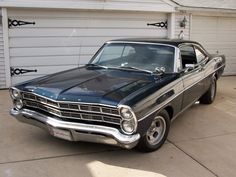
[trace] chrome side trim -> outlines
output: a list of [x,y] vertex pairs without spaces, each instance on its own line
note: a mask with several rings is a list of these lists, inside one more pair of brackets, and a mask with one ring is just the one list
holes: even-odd
[[[215,72],[225,66],[226,65],[223,65],[219,67],[206,76],[205,76],[200,80],[199,80],[186,88],[183,89],[183,90],[176,94],[171,97],[161,104],[156,106],[158,107],[157,108],[149,113],[148,113],[142,118],[137,121],[139,122],[143,120],[152,114],[161,109],[168,104],[177,97],[183,93],[187,90],[189,89],[199,82],[208,77]],[[164,94],[168,92],[169,91],[171,90],[168,90],[168,91],[164,93]],[[181,78],[181,81],[178,82],[183,82]],[[169,83],[167,86],[164,87],[168,87]],[[176,85],[179,83],[174,84]]]
[[81,141],[97,142],[106,144],[110,144],[118,146],[125,148],[130,149],[137,145],[138,142],[140,138],[140,134],[126,135],[121,133],[118,129],[110,127],[104,126],[78,123],[61,121],[56,119],[49,116],[46,116],[35,111],[24,109],[17,111],[19,110],[12,109],[10,110],[10,114],[18,120],[18,121],[26,123],[42,128],[46,130],[52,135],[54,136],[54,134],[50,131],[50,127],[52,127],[65,130],[70,132],[72,137],[72,141],[78,141],[83,140]]

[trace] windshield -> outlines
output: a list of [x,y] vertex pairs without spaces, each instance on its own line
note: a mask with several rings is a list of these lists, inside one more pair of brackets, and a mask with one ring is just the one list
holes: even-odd
[[103,47],[94,57],[90,63],[91,64],[104,66],[108,67],[125,68],[134,68],[154,72],[157,68],[161,68],[165,70],[164,71],[169,73],[174,71],[174,60],[175,48],[170,46],[163,45],[157,44],[149,44],[129,43],[106,43]]

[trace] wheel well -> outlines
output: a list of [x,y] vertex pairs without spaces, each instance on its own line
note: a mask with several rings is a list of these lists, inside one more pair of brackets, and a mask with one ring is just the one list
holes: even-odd
[[167,106],[165,109],[168,113],[170,117],[171,120],[173,117],[173,108],[171,106]]
[[218,79],[218,75],[217,71],[214,75],[216,78],[217,81]]

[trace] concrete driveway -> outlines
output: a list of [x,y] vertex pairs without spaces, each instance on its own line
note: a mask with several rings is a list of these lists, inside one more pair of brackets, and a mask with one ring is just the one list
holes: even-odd
[[138,177],[212,177],[216,176],[225,177],[232,177],[236,175],[236,77],[222,77],[218,83],[218,91],[216,101],[211,105],[194,105],[173,122],[167,143],[158,151],[151,153],[140,153],[134,150],[124,150],[110,146],[88,143],[81,143],[69,142],[52,137],[43,131],[35,127],[17,122],[7,113],[12,104],[6,90],[0,91],[0,177],[31,177],[35,176],[40,177],[104,177],[129,177],[133,176]]

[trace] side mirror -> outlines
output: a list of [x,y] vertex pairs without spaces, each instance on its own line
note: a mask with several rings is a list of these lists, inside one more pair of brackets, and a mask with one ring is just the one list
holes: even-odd
[[195,67],[195,65],[193,64],[185,64],[185,72],[187,72],[193,70]]

